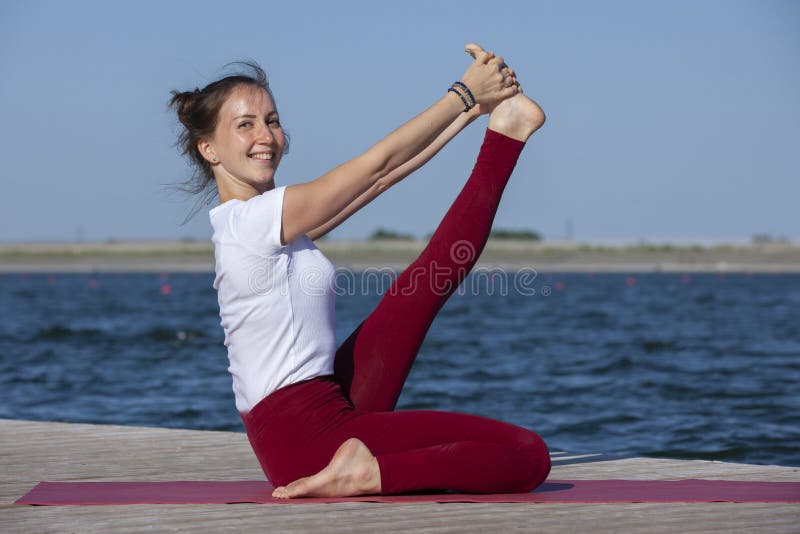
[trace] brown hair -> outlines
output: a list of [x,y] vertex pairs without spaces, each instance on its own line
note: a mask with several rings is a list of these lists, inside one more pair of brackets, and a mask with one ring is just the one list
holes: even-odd
[[[188,158],[194,170],[190,178],[180,185],[178,189],[191,194],[202,194],[197,204],[209,203],[217,194],[211,165],[200,153],[197,147],[198,140],[212,136],[216,127],[220,109],[233,90],[242,85],[263,89],[275,101],[264,70],[254,61],[242,61],[227,64],[224,68],[234,67],[239,70],[210,83],[201,89],[196,88],[192,91],[181,92],[173,90],[168,106],[176,111],[179,120],[183,128],[177,139],[176,145],[184,156]],[[284,153],[288,152],[289,138],[287,133]],[[194,209],[187,220],[198,210]]]

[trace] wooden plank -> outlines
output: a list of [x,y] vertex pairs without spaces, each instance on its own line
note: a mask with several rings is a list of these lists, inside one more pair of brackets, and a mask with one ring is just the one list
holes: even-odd
[[[411,530],[425,532],[496,530],[540,531],[552,529],[606,531],[635,530],[651,532],[757,530],[761,532],[796,532],[800,516],[799,505],[766,503],[618,504],[480,504],[471,503],[390,505],[371,503],[352,503],[292,506],[247,504],[225,505],[144,505],[73,507],[13,507],[12,503],[41,480],[64,481],[93,480],[234,480],[262,478],[262,473],[244,434],[240,433],[6,420],[0,420],[0,532],[121,532],[194,530],[217,531],[369,532]],[[720,462],[633,458],[555,464],[551,477],[564,479],[597,478],[654,479],[702,478],[778,481],[800,481],[800,468],[737,464]],[[588,455],[553,454],[559,461]]]

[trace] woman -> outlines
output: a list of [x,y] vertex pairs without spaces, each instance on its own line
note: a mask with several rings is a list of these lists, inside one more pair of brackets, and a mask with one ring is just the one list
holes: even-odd
[[[523,428],[477,416],[429,411],[392,411],[421,343],[435,315],[475,263],[486,242],[497,206],[524,143],[545,121],[541,108],[522,94],[513,72],[502,60],[474,45],[466,46],[475,61],[443,97],[362,154],[308,183],[277,188],[273,179],[287,143],[264,73],[256,65],[252,76],[229,76],[193,92],[173,92],[172,104],[186,129],[179,141],[207,184],[215,183],[221,203],[210,211],[216,260],[215,280],[237,406],[254,450],[278,497],[344,496],[437,489],[481,493],[530,491],[545,479],[551,467],[547,448],[537,434]],[[388,188],[424,164],[466,125],[483,113],[490,113],[489,127],[473,173],[419,258],[397,278],[378,306],[337,350],[334,337],[334,267],[312,243]]]

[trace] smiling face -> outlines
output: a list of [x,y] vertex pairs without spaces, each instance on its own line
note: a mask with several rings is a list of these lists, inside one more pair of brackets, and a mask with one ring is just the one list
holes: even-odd
[[257,87],[241,85],[233,89],[220,109],[213,138],[201,140],[198,145],[201,154],[211,163],[221,199],[238,198],[245,200],[275,187],[274,176],[286,145],[286,140],[273,100],[267,92]]

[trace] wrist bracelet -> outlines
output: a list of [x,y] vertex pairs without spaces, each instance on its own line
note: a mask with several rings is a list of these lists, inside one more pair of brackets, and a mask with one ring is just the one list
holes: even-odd
[[475,99],[473,94],[467,86],[467,85],[460,81],[457,81],[452,85],[460,87],[466,94],[471,102],[471,107],[474,107],[477,103]]
[[452,92],[456,94],[461,100],[464,105],[464,112],[468,112],[471,108],[467,100],[463,94],[453,87],[448,88],[448,92]]

